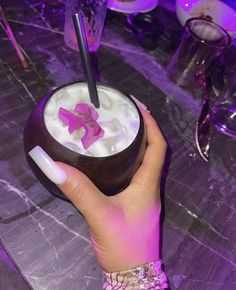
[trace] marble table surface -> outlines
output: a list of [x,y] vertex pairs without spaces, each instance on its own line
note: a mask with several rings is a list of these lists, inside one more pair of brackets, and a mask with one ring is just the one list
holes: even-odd
[[[125,15],[117,15],[109,13],[101,45],[97,54],[98,66],[101,80],[108,82],[135,96],[148,107],[160,126],[167,140],[169,147],[163,178],[163,193],[162,257],[170,284],[170,289],[193,290],[229,290],[236,289],[236,232],[235,228],[236,208],[235,141],[227,139],[213,130],[211,158],[208,164],[199,156],[195,143],[195,125],[201,109],[201,91],[186,91],[168,80],[165,69],[180,37],[182,29],[170,4],[165,7],[159,6],[154,11],[162,29],[155,51],[145,50],[139,46],[125,21]],[[50,90],[68,82],[84,79],[80,58],[78,53],[65,46],[63,36],[64,7],[62,1],[18,0],[0,1],[3,8],[29,63],[29,69],[23,70],[11,45],[4,32],[0,29],[1,46],[0,51],[0,188],[0,241],[25,280],[27,286],[21,290],[31,288],[35,290],[98,290],[102,288],[102,271],[96,261],[89,238],[87,226],[80,214],[71,204],[52,195],[40,184],[31,171],[25,159],[22,136],[25,122],[31,111],[40,98]]]

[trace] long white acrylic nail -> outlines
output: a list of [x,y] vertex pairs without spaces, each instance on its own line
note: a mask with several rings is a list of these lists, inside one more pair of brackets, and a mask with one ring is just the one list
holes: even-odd
[[34,161],[42,171],[50,180],[56,184],[60,184],[64,183],[67,178],[67,175],[65,171],[57,165],[55,161],[39,146],[35,146],[29,153],[29,154]]
[[144,110],[149,113],[151,112],[147,109],[147,106],[136,98],[135,96],[131,95],[129,96],[132,98],[139,108]]

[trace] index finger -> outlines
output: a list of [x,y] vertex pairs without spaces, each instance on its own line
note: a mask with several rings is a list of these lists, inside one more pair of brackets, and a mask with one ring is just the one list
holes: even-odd
[[148,184],[155,182],[156,183],[159,179],[161,171],[163,166],[167,144],[162,133],[155,120],[150,114],[145,111],[142,111],[146,127],[147,133],[147,142],[148,144],[144,156],[142,163],[138,170],[130,182],[134,182],[138,181],[139,183]]

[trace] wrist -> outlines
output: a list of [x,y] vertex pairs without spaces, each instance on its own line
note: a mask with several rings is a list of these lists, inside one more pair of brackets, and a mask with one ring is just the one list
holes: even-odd
[[159,252],[157,248],[156,247],[155,252],[151,251],[147,253],[145,254],[147,255],[142,255],[137,251],[131,252],[133,251],[129,251],[127,252],[124,248],[124,252],[120,251],[118,251],[110,257],[110,259],[107,258],[101,259],[97,257],[97,259],[104,271],[109,273],[125,271],[134,268],[150,263],[153,261],[155,261],[159,260]]

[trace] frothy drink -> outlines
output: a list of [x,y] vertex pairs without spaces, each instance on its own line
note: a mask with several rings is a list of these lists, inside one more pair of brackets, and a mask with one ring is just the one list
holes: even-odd
[[224,39],[225,35],[222,30],[217,27],[214,23],[206,22],[204,23],[196,23],[196,25],[191,28],[193,32],[194,33],[201,39],[207,41],[216,41],[222,39]]
[[100,108],[96,109],[98,114],[97,122],[104,132],[104,136],[85,149],[81,141],[81,138],[85,133],[83,128],[77,130],[70,134],[67,126],[63,123],[59,117],[59,111],[61,107],[73,113],[76,105],[82,103],[91,104],[86,83],[77,83],[65,87],[56,92],[50,99],[47,104],[44,111],[44,121],[47,129],[53,138],[60,143],[71,150],[84,155],[98,157],[103,157],[113,155],[122,151],[130,145],[135,138],[139,130],[140,122],[138,111],[133,102],[120,92],[107,86],[98,85],[98,92],[100,103]]

